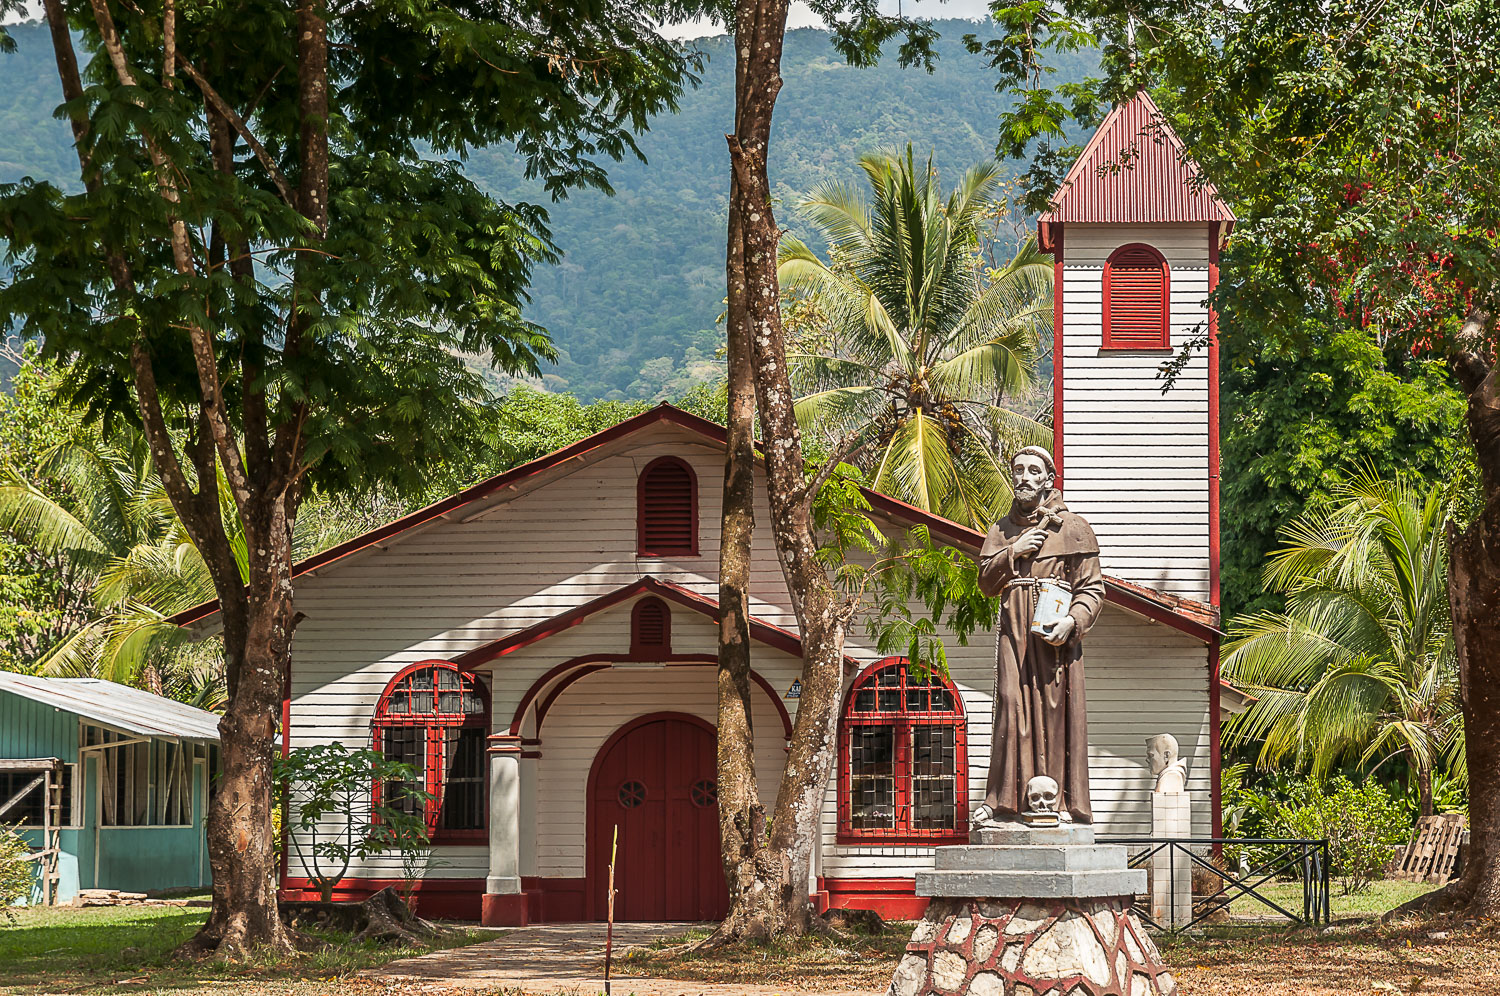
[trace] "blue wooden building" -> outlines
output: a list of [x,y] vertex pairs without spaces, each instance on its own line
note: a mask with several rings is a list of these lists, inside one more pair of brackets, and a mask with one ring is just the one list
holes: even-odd
[[35,853],[38,872],[33,902],[66,902],[84,888],[141,891],[210,885],[204,825],[217,757],[218,716],[135,688],[97,679],[38,677],[0,671],[0,825],[19,828]]

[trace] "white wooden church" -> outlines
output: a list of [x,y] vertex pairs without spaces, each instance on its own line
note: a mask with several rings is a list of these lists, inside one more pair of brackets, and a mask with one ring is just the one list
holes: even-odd
[[[715,762],[715,616],[724,435],[721,427],[664,405],[298,564],[296,633],[283,739],[286,747],[335,741],[373,747],[418,767],[433,798],[425,814],[435,842],[414,893],[423,913],[508,925],[603,918],[606,869],[613,828],[620,827],[618,917],[639,920],[709,920],[723,913],[726,900],[717,858]],[[1094,525],[1108,582],[1107,608],[1086,642],[1092,804],[1101,835],[1151,834],[1146,737],[1168,731],[1180,741],[1196,800],[1194,837],[1218,833],[1218,609],[1217,355],[1201,351],[1166,394],[1157,369],[1187,339],[1214,327],[1204,299],[1216,282],[1218,249],[1234,220],[1144,93],[1108,116],[1039,223],[1042,246],[1056,255],[1054,445],[1065,501]],[[968,813],[981,799],[990,749],[994,640],[978,633],[967,648],[949,641],[950,677],[918,686],[895,659],[878,659],[859,624],[851,625],[838,768],[827,787],[821,847],[808,871],[818,903],[912,917],[926,906],[913,892],[913,874],[931,865],[934,847],[966,840]],[[761,477],[753,586],[754,722],[762,797],[772,805],[797,704],[800,640],[769,532]],[[873,493],[873,513],[890,534],[919,523],[972,557],[982,535]],[[336,893],[354,899],[404,878],[395,856],[355,864]],[[294,858],[282,869],[284,895],[317,898]],[[203,632],[215,626],[212,603],[176,619]]]

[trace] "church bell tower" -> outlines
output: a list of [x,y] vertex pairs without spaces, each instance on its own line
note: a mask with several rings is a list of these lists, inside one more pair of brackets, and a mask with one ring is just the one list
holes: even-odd
[[[1063,495],[1070,508],[1090,521],[1098,537],[1106,575],[1217,606],[1219,599],[1219,511],[1218,356],[1216,318],[1205,302],[1217,283],[1219,249],[1236,219],[1211,185],[1202,179],[1160,110],[1143,90],[1108,114],[1037,223],[1041,247],[1054,255],[1054,449]],[[1187,346],[1191,356],[1169,387],[1163,369]]]

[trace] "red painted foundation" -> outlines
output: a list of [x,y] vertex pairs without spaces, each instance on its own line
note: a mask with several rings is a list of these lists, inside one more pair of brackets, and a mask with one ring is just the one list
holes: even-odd
[[[483,879],[426,879],[415,882],[412,888],[411,903],[414,911],[425,918],[477,921],[481,918],[481,899],[485,884]],[[344,878],[333,889],[333,900],[341,902],[360,901],[387,887],[394,888],[399,892],[404,891],[406,884],[404,880],[368,878]],[[290,901],[316,901],[321,897],[308,878],[286,877],[283,881],[278,898]]]
[[[520,894],[485,894],[483,879],[428,879],[416,881],[411,892],[413,909],[427,918],[477,921],[489,926],[523,926],[539,923],[585,922],[587,879],[530,877],[524,877]],[[922,917],[930,900],[915,895],[913,878],[820,878],[813,898],[820,913],[830,908],[872,909],[886,919],[909,920]],[[397,879],[345,878],[333,890],[334,901],[359,901],[388,886],[402,891],[407,883]],[[320,896],[309,879],[289,877],[283,880],[279,898],[291,901],[316,901]]]
[[914,879],[906,878],[875,879],[871,878],[821,878],[818,893],[826,896],[826,908],[864,909],[873,910],[886,920],[910,920],[920,918],[926,912],[930,899],[916,895]]
[[528,908],[528,897],[525,893],[503,894],[487,894],[482,895],[482,910],[481,921],[484,926],[507,927],[525,927],[531,921]]

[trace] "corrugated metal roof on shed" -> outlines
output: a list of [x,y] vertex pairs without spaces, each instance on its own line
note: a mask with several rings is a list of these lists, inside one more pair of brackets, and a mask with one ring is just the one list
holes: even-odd
[[0,671],[0,692],[6,692],[79,715],[119,730],[140,735],[217,742],[219,717],[212,713],[141,690],[100,679],[84,678],[50,678]]
[[1141,91],[1111,112],[1067,175],[1038,223],[1128,223],[1132,224],[1232,222],[1236,219],[1211,184],[1201,179],[1184,146],[1148,93]]

